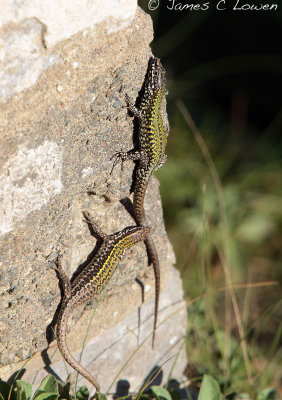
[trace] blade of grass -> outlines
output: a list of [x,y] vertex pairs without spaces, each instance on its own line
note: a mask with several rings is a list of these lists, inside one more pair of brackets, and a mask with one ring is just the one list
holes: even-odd
[[164,387],[167,388],[169,381],[172,375],[174,369],[178,360],[182,350],[185,344],[185,339],[184,339],[177,352],[175,358],[173,362],[170,370],[168,375],[167,382]]
[[167,360],[163,362],[157,370],[158,371],[153,372],[152,374],[147,380],[144,384],[140,391],[139,392],[137,397],[136,400],[139,400],[143,393],[150,385],[155,379],[158,376],[162,369],[163,365],[164,365],[169,361],[177,355],[172,355],[172,356],[167,359]]
[[[104,395],[108,395],[112,387],[126,366],[127,366],[134,356],[142,347],[147,340],[149,340],[153,333],[153,332],[147,335],[125,362],[114,378],[112,382]],[[183,309],[192,304],[196,301],[206,296],[206,293],[204,293],[186,302],[185,305],[180,307],[172,313],[167,316],[164,320],[159,323],[156,329],[157,330],[172,317],[183,310]],[[279,285],[279,282],[275,281],[269,281],[267,282],[260,282],[249,284],[237,284],[232,286],[233,289],[244,289],[249,286],[256,287],[270,286]],[[217,293],[230,290],[230,287],[222,287],[214,290],[214,293]]]
[[10,400],[13,388],[13,383],[14,383],[21,372],[28,363],[33,358],[38,354],[41,352],[38,352],[34,354],[24,362],[20,369],[17,373],[13,379],[12,384],[11,382],[11,386],[8,397],[8,400]]
[[[86,332],[84,336],[84,337],[80,354],[79,358],[79,362],[81,365],[81,362],[84,350],[86,345],[86,341],[89,334],[90,330],[98,304],[99,304],[100,300],[97,303],[97,304],[93,310],[91,317],[88,324]],[[79,374],[77,371],[76,376],[75,382],[74,395],[76,399],[77,386],[78,384],[78,378]]]
[[[113,278],[114,274],[110,277],[110,278],[106,285],[103,289],[102,293],[98,296],[96,304],[91,315],[91,317],[88,324],[86,332],[84,336],[82,347],[79,358],[79,363],[81,363],[82,358],[83,354],[86,344],[87,338],[89,334],[92,323],[98,306],[102,301],[104,297],[106,292],[105,289],[106,289]],[[77,390],[78,378],[78,374],[79,376],[78,372],[76,375],[75,388],[75,394]]]
[[224,252],[217,246],[217,247],[222,264],[227,284],[233,307],[236,319],[239,335],[241,341],[242,351],[245,363],[246,370],[249,383],[252,383],[252,377],[251,366],[247,350],[247,345],[244,339],[244,330],[238,304],[234,291],[232,289],[232,283],[230,271],[229,249],[228,244],[229,232],[222,188],[221,181],[209,151],[205,143],[190,114],[182,101],[178,99],[176,100],[176,104],[186,122],[200,149],[207,164],[214,182],[218,198],[219,208],[222,222],[221,224]]

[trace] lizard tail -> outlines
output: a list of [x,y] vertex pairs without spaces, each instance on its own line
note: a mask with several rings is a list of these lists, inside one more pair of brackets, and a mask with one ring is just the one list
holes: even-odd
[[148,253],[150,258],[150,262],[153,266],[155,279],[155,300],[154,321],[153,332],[152,341],[152,348],[154,348],[154,346],[156,330],[158,315],[159,304],[160,286],[160,272],[158,255],[151,235],[150,235],[146,238],[145,242],[147,250]]
[[[154,270],[155,282],[155,300],[154,321],[152,341],[152,348],[154,348],[155,337],[157,322],[159,305],[160,285],[160,272],[159,261],[157,251],[153,240],[151,234],[146,238],[145,243],[149,259],[149,264],[152,264]],[[135,188],[134,197],[134,207],[137,224],[145,226],[146,225],[146,221],[144,209],[144,199],[146,191],[148,185],[148,181],[145,183],[143,183],[142,188]]]
[[133,200],[135,215],[136,221],[138,225],[146,226],[146,221],[144,209],[144,200],[146,191],[148,184],[148,182],[145,183],[141,183],[135,185],[137,186],[138,185],[139,186],[135,188]]
[[67,346],[67,342],[66,338],[67,334],[66,329],[67,331],[67,322],[70,315],[71,309],[70,305],[67,301],[64,305],[63,303],[58,319],[56,333],[56,337],[58,346],[63,358],[67,361],[67,363],[86,379],[92,384],[93,384],[96,389],[96,391],[100,392],[100,386],[96,379],[84,368],[74,359],[69,350]]
[[[134,191],[134,196],[133,200],[136,220],[138,225],[146,226],[146,220],[144,208],[144,200],[150,177],[152,175],[152,171],[140,170],[136,172],[142,175],[138,177]],[[155,300],[154,321],[152,341],[152,348],[154,348],[155,336],[157,323],[159,303],[160,287],[160,271],[158,255],[151,234],[145,239],[145,243],[149,259],[149,264],[152,264],[154,270],[155,282]]]

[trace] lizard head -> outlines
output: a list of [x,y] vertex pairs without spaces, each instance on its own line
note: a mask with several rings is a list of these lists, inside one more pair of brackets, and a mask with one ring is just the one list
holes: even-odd
[[150,228],[149,227],[141,226],[136,226],[132,227],[132,226],[124,229],[120,232],[121,236],[127,239],[124,241],[127,242],[130,246],[140,241],[142,241],[146,239],[150,232]]
[[147,87],[148,89],[153,91],[160,90],[165,90],[166,86],[166,81],[165,70],[161,63],[159,59],[155,57],[151,57],[149,61],[147,81]]

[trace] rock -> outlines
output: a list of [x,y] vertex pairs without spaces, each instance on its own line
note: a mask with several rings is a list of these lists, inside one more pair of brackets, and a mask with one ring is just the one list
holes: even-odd
[[[101,391],[119,392],[121,384],[127,382],[129,390],[135,392],[140,389],[147,379],[158,371],[157,375],[153,381],[158,384],[163,384],[169,379],[181,379],[186,365],[185,347],[184,343],[186,331],[186,307],[183,297],[181,282],[178,271],[174,268],[170,270],[169,282],[160,297],[160,305],[159,320],[154,349],[152,351],[152,335],[154,300],[153,299],[141,305],[141,294],[140,286],[136,283],[124,286],[125,297],[128,302],[137,293],[139,294],[140,306],[112,328],[106,329],[97,336],[88,341],[83,351],[83,356],[81,362],[98,380],[101,385]],[[34,380],[34,387],[38,387],[41,381],[49,372],[54,374],[64,381],[73,370],[59,357],[60,361],[47,364],[43,369],[43,363]],[[69,342],[73,343],[79,337],[80,345],[82,343],[94,310],[87,310],[69,334]],[[124,304],[121,298],[123,294],[121,290],[120,295],[115,293],[107,301],[106,307],[112,310],[111,320],[118,320],[119,316],[124,314],[124,310],[120,309],[116,304]],[[31,359],[25,377],[28,381],[32,379],[34,374],[34,365],[38,370],[38,364]],[[95,330],[96,320],[96,314],[103,313],[102,305],[98,305],[90,330]],[[93,394],[94,390],[85,379],[79,376],[78,387],[85,383]],[[49,349],[48,354],[50,358],[54,359],[54,349]],[[80,351],[72,352],[76,359],[80,358]],[[71,377],[71,381],[75,382],[75,375]],[[147,297],[146,288],[145,289],[145,302]],[[60,353],[57,348],[56,355]]]
[[[1,378],[6,380],[32,354],[32,359],[25,367],[26,371],[22,379],[39,381],[47,371],[42,368],[44,363],[63,377],[61,355],[53,349],[51,324],[55,322],[61,296],[58,280],[52,266],[57,253],[61,253],[62,266],[70,278],[97,248],[96,242],[83,219],[82,211],[87,210],[106,233],[113,233],[135,223],[130,213],[130,203],[134,164],[129,161],[123,171],[118,165],[110,175],[112,166],[111,155],[120,150],[128,150],[133,147],[133,123],[128,114],[124,97],[125,92],[135,100],[143,82],[150,53],[148,45],[152,38],[152,27],[150,18],[138,8],[132,24],[117,31],[115,22],[110,30],[108,22],[89,27],[83,31],[75,31],[55,43],[50,23],[38,14],[23,13],[27,3],[18,11],[22,18],[14,18],[0,29],[6,40],[1,60],[5,67],[1,98],[0,155],[0,295],[0,352]],[[153,269],[149,267],[144,243],[139,243],[128,251],[99,301],[93,324],[89,332],[86,355],[92,355],[84,361],[98,376],[104,389],[137,345],[136,311],[141,303],[140,287],[144,287],[146,303],[142,306],[140,340],[152,330],[153,299],[154,291]],[[145,199],[145,211],[160,258],[162,289],[167,288],[162,297],[162,318],[175,309],[174,302],[181,304],[182,294],[179,277],[172,268],[174,255],[165,231],[157,178],[152,178]],[[185,334],[185,311],[181,311],[158,329],[155,352],[151,351],[150,340],[143,346],[130,369],[125,369],[122,379],[128,379],[131,388],[136,388],[151,368],[164,360]],[[93,309],[90,304],[75,310],[70,321],[69,346],[75,354],[81,346],[84,330]],[[16,63],[6,55],[13,49],[23,47],[23,58],[15,55]],[[178,362],[182,369],[185,357],[183,352]],[[65,22],[63,17],[62,26],[56,26],[63,31]],[[111,377],[106,371],[111,364]],[[127,22],[132,21],[129,9]],[[38,3],[30,1],[31,8]]]
[[[36,0],[23,0],[20,5],[8,2],[1,2],[0,25],[0,96],[7,99],[14,94],[34,85],[37,79],[42,72],[54,63],[64,62],[57,54],[45,51],[57,43],[69,38],[81,30],[85,36],[94,37],[97,25],[102,23],[108,33],[113,33],[132,24],[135,16],[137,4],[135,0],[114,0],[101,4],[100,0],[94,0],[68,1],[67,7],[64,1],[49,0],[43,2]],[[74,61],[73,68],[79,65]]]

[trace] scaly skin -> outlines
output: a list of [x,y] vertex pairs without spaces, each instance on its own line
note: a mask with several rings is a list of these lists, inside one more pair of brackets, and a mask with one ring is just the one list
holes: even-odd
[[131,247],[138,242],[143,240],[148,236],[150,229],[146,227],[128,227],[119,232],[109,235],[104,234],[94,222],[88,213],[84,212],[85,219],[93,226],[95,230],[104,240],[104,241],[97,254],[75,279],[72,284],[60,264],[59,260],[57,260],[57,270],[64,284],[64,296],[63,303],[58,318],[57,323],[56,336],[59,349],[63,357],[74,369],[95,386],[96,390],[100,392],[100,386],[95,378],[73,358],[67,346],[66,335],[67,337],[67,325],[68,319],[74,307],[78,305],[86,302],[91,298],[98,295],[105,287],[115,270],[118,262],[123,255],[125,249]]
[[[147,188],[151,177],[155,170],[161,167],[166,159],[165,150],[168,132],[164,128],[161,112],[160,108],[165,98],[166,90],[166,84],[165,71],[158,58],[150,57],[147,74],[145,80],[144,94],[141,100],[140,107],[136,108],[131,102],[127,95],[126,97],[130,111],[139,119],[139,151],[121,152],[117,153],[111,158],[116,157],[113,167],[113,169],[120,159],[122,163],[126,160],[140,160],[136,172],[136,178],[134,190],[133,203],[137,224],[141,226],[146,225],[146,219],[144,209],[144,201]],[[160,272],[158,255],[151,235],[144,239],[150,259],[150,261],[153,265],[155,276],[155,312],[153,338],[153,347],[157,322],[160,287]]]

